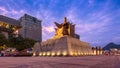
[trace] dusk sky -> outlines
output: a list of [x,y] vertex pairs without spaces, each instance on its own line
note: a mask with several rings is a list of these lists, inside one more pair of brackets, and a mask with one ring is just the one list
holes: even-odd
[[120,44],[120,0],[0,0],[0,14],[3,15],[16,19],[18,19],[26,13],[39,19],[42,20],[42,37],[43,41],[47,39],[52,38],[54,35],[55,29],[54,31],[55,26],[54,22],[62,23],[64,17],[67,17],[70,22],[75,24],[76,26],[76,34],[80,35],[80,40],[90,43],[91,46],[104,46],[110,42],[113,42],[117,44]]

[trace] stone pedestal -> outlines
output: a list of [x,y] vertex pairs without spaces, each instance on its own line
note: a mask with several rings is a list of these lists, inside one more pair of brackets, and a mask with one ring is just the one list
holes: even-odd
[[36,43],[34,46],[33,53],[34,57],[35,55],[44,56],[73,56],[88,55],[92,55],[92,50],[88,43],[84,42],[81,41],[75,38],[67,36],[63,36],[65,37],[62,37],[58,39],[50,39],[46,41],[40,43]]

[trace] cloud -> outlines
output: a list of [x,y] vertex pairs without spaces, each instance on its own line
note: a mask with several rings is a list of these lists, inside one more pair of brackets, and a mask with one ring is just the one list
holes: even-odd
[[44,41],[53,37],[55,32],[55,30],[53,26],[42,26],[42,35],[43,41]]
[[[89,19],[85,20],[79,17],[77,8],[74,8],[74,6],[71,6],[71,7],[68,11],[66,15],[69,20],[70,18],[71,22],[74,22],[72,23],[76,24],[76,32],[80,34],[83,33],[81,34],[87,33],[91,33],[91,32],[95,34],[101,32],[103,32],[108,29],[107,28],[106,26],[108,26],[108,25],[111,20],[110,16],[109,18],[110,14],[106,14],[108,13],[104,14],[104,12],[89,13],[87,13],[89,14],[85,17]],[[96,31],[98,32],[93,32]]]
[[[97,14],[93,16],[89,16],[89,19],[84,22],[86,23],[83,23],[77,26],[79,28],[83,27],[85,33],[87,30],[87,32],[91,32],[96,31],[93,33],[97,34],[95,33],[100,33],[101,31],[101,33],[106,31],[109,30],[109,25],[113,19],[114,18],[110,17],[112,15],[108,13],[104,14],[100,12],[97,12]],[[94,14],[95,14],[95,13],[94,12]]]
[[9,10],[6,8],[0,6],[0,14],[12,17],[13,18],[17,19],[22,15],[26,13],[26,11],[22,10],[17,10],[10,8],[9,9]]
[[9,12],[5,9],[5,8],[0,6],[0,13],[4,15]]
[[39,5],[39,9],[38,10],[35,14],[36,17],[43,20],[42,22],[44,23],[42,23],[44,27],[44,25],[48,26],[52,24],[52,26],[55,20],[55,17],[53,16],[54,12],[53,12],[49,9],[42,8],[45,7],[43,5]]
[[91,7],[94,3],[94,0],[88,0],[88,3]]
[[[67,18],[71,20],[75,25],[76,23],[76,33],[80,35],[81,40],[84,41],[88,42],[94,46],[94,45],[98,45],[102,46],[101,45],[103,46],[112,40],[107,40],[109,36],[106,34],[109,34],[111,31],[113,27],[111,29],[110,24],[111,24],[115,23],[113,21],[117,15],[114,14],[117,13],[113,11],[111,12],[106,12],[110,9],[104,9],[99,11],[89,12],[88,13],[83,15],[83,17],[80,17],[79,13],[80,14],[78,9],[76,7],[72,6],[70,7],[72,8],[69,8],[67,13],[66,14]],[[119,14],[118,12],[117,14]],[[85,16],[85,20],[84,18]],[[111,38],[113,38],[112,36]]]
[[12,14],[16,14],[14,15],[19,14],[24,14],[26,12],[23,10],[17,11],[12,9],[10,13]]
[[68,10],[64,16],[67,16],[68,20],[70,20],[70,22],[72,22],[76,23],[80,22],[80,18],[79,20],[77,13],[78,13],[77,7],[76,9],[72,4],[71,6]]
[[52,26],[43,26],[42,28],[43,32],[51,33],[55,31],[54,27]]
[[0,10],[6,12],[8,11],[3,7],[0,7]]

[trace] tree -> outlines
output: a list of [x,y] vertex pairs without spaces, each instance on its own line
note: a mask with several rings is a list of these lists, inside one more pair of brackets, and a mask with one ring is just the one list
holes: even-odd
[[20,40],[16,46],[16,48],[20,51],[24,49],[30,48],[33,47],[33,46],[35,42],[33,39],[25,38],[21,40],[21,42]]
[[5,34],[0,33],[0,46],[4,46],[2,45],[7,44],[8,41],[7,40],[5,36],[3,35]]
[[33,47],[33,46],[35,42],[33,39],[27,38],[23,38],[23,37],[19,35],[18,37],[11,36],[11,38],[9,38],[9,43],[8,47],[13,47],[20,51],[24,49],[30,48]]

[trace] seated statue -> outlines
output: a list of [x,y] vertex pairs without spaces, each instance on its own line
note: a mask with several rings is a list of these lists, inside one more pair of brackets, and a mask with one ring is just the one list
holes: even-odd
[[69,35],[68,31],[69,27],[69,23],[66,21],[66,17],[65,16],[64,21],[62,24],[60,24],[56,22],[55,21],[55,25],[58,27],[54,29],[56,30],[55,38],[56,37],[58,38],[64,36],[65,35]]

